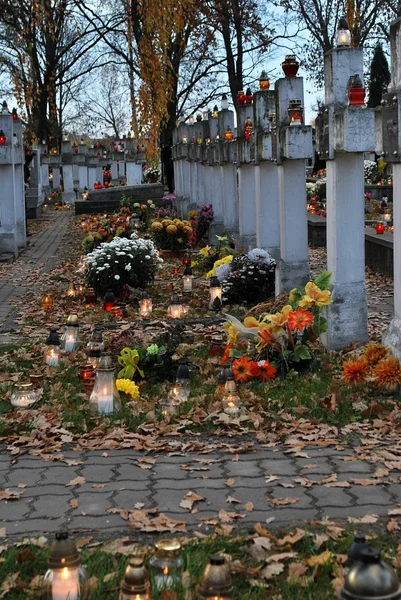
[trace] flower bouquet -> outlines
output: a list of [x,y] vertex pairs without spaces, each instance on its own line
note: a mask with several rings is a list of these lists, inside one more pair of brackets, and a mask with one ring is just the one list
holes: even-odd
[[313,282],[308,282],[304,288],[295,288],[290,292],[287,304],[278,313],[262,315],[258,321],[255,317],[247,317],[242,324],[229,315],[225,315],[230,322],[225,325],[228,336],[228,344],[223,358],[223,362],[230,358],[241,359],[241,363],[233,362],[233,367],[247,368],[248,378],[257,367],[244,360],[245,349],[241,349],[242,340],[248,340],[253,347],[253,362],[257,363],[260,369],[261,361],[267,361],[266,368],[269,373],[263,375],[266,379],[272,372],[268,366],[274,367],[282,376],[292,370],[300,372],[313,361],[312,345],[317,339],[320,334],[326,331],[326,321],[322,315],[323,308],[332,302],[329,286],[331,274],[324,270]]
[[389,394],[397,392],[401,383],[401,365],[399,359],[390,355],[390,350],[379,343],[370,343],[362,352],[358,358],[343,362],[342,380],[349,385],[362,384],[370,384],[379,389],[382,393]]
[[154,183],[160,180],[161,176],[161,172],[159,168],[156,166],[150,166],[144,170],[143,176],[146,183]]

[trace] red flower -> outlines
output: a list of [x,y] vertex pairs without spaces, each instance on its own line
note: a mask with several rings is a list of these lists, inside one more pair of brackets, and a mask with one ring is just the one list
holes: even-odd
[[260,367],[258,363],[253,361],[250,362],[251,376],[254,378],[259,378],[260,374]]
[[313,322],[313,315],[309,311],[299,308],[294,312],[290,312],[288,315],[288,326],[291,331],[297,330],[301,332],[307,327],[311,326]]
[[229,360],[230,356],[230,351],[233,347],[233,344],[227,344],[224,351],[221,364],[223,365]]
[[234,359],[232,369],[234,376],[235,380],[241,382],[247,382],[252,376],[252,361],[245,357],[241,357],[240,359]]
[[259,378],[263,381],[268,381],[274,379],[277,371],[277,369],[270,364],[268,360],[266,360],[263,365],[258,365],[259,367]]

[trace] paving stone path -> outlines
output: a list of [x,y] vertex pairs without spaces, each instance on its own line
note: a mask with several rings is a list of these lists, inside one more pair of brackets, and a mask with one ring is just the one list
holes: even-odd
[[[401,484],[387,483],[366,487],[352,483],[348,488],[330,487],[323,481],[334,473],[338,474],[338,481],[349,482],[356,478],[370,479],[377,466],[364,461],[344,461],[353,451],[311,447],[303,449],[308,458],[289,457],[282,449],[258,449],[254,452],[235,456],[222,452],[197,455],[150,455],[157,460],[149,469],[142,469],[138,460],[143,460],[144,453],[124,449],[105,452],[64,452],[64,457],[80,461],[79,465],[71,466],[45,462],[39,458],[29,456],[11,457],[4,452],[0,456],[0,488],[22,493],[19,500],[0,501],[0,527],[5,527],[7,536],[19,537],[29,534],[51,533],[66,527],[71,531],[99,534],[103,537],[128,533],[129,525],[115,509],[135,510],[135,506],[146,509],[155,508],[169,518],[185,522],[189,531],[196,529],[206,532],[213,529],[207,522],[217,521],[221,509],[243,515],[237,519],[239,527],[246,528],[258,522],[281,526],[291,526],[328,517],[345,522],[348,517],[362,517],[370,513],[383,517],[401,500]],[[179,506],[185,495],[191,491],[205,499],[193,504],[194,513]],[[307,488],[296,481],[300,476],[319,483]],[[273,504],[276,499],[297,499],[295,503],[279,506]],[[248,513],[245,507],[251,501],[254,509]],[[67,485],[78,477],[83,478],[74,485]],[[138,532],[142,528],[138,520]]]
[[[46,217],[49,221],[48,225],[37,234],[29,238],[29,245],[21,254],[17,261],[4,267],[5,275],[0,281],[0,342],[8,342],[7,338],[3,338],[1,334],[14,331],[16,327],[15,320],[19,313],[12,303],[25,294],[30,293],[38,287],[38,280],[31,282],[33,270],[37,279],[42,274],[50,272],[62,259],[60,249],[65,244],[67,232],[74,217],[72,211],[49,212]],[[29,286],[26,281],[30,281]]]
[[[64,459],[71,459],[72,465],[45,461],[38,457],[25,454],[13,457],[4,447],[0,449],[0,529],[5,527],[6,535],[14,539],[31,534],[52,533],[67,526],[71,531],[90,532],[102,537],[126,534],[130,526],[118,510],[154,509],[170,518],[185,522],[189,530],[211,531],[222,510],[240,514],[234,522],[244,529],[257,522],[288,526],[329,517],[343,521],[350,517],[359,518],[371,513],[386,518],[389,509],[401,502],[401,473],[391,472],[375,486],[352,482],[354,478],[371,479],[377,465],[364,460],[343,460],[354,452],[353,448],[305,448],[306,456],[302,458],[291,456],[282,448],[255,447],[255,451],[236,456],[225,451],[214,451],[210,454],[147,454],[125,449],[102,452],[78,452],[71,450],[63,451]],[[63,256],[65,240],[73,215],[67,212],[51,213],[49,225],[31,239],[31,245],[13,265],[9,265],[0,283],[0,333],[11,330],[18,314],[13,302],[33,287],[22,284],[34,266],[44,273],[50,271]],[[193,504],[191,512],[179,504],[190,490],[204,499]],[[325,478],[337,474],[337,481],[347,483],[346,487],[331,487]],[[10,491],[21,495],[17,500],[5,499]],[[145,456],[157,459],[153,464],[140,462]],[[300,477],[318,482],[308,488]],[[385,305],[390,314],[391,304],[388,298]],[[279,499],[284,500],[282,506],[274,503]],[[377,297],[371,300],[377,307]],[[79,477],[78,482],[67,485]]]

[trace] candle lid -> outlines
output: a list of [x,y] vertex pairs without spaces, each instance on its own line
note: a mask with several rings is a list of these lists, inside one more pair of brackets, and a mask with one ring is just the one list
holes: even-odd
[[60,345],[60,339],[58,334],[56,330],[52,329],[50,332],[48,337],[45,343],[47,345]]
[[79,327],[78,316],[74,314],[71,315],[69,315],[67,321],[67,325],[70,326]]
[[17,382],[14,387],[15,387],[15,390],[23,392],[25,392],[29,391],[33,389],[33,385],[32,382]]
[[94,343],[93,347],[91,347],[88,353],[88,356],[91,357],[96,357],[100,358],[101,356],[101,349],[99,345],[100,344]]
[[68,532],[58,532],[55,539],[52,544],[49,552],[48,563],[49,569],[61,569],[67,567],[69,568],[78,567],[80,563],[79,556],[76,545],[68,536]]
[[130,559],[129,564],[126,569],[121,584],[121,592],[127,594],[146,594],[149,590],[149,585],[148,574],[143,562],[143,558],[139,557],[134,557]]
[[176,294],[175,293],[172,297],[171,302],[171,304],[180,304],[180,299],[178,295]]
[[188,361],[184,359],[179,360],[179,365],[177,371],[177,379],[190,379],[190,372],[189,368]]
[[91,338],[93,342],[98,342],[102,343],[103,341],[103,335],[101,331],[95,329],[92,334],[92,336]]
[[205,598],[208,598],[212,596],[219,597],[231,597],[233,590],[231,574],[224,557],[215,555],[211,557],[202,577],[199,590],[200,595]]
[[259,79],[263,81],[266,80],[268,80],[268,76],[265,70],[262,70],[261,74]]
[[156,553],[158,557],[162,557],[169,558],[178,556],[181,550],[181,544],[178,540],[172,539],[162,539],[155,543]]
[[110,355],[105,354],[100,357],[99,363],[97,369],[97,371],[114,371],[114,366],[112,358]]
[[220,281],[217,276],[212,276],[210,280],[210,288],[219,287],[220,287]]
[[193,273],[190,265],[186,265],[184,269],[184,276],[192,276]]

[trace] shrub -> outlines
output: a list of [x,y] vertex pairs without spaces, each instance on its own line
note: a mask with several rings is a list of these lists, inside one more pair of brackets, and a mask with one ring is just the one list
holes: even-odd
[[102,244],[86,257],[88,286],[93,287],[99,296],[105,294],[110,288],[118,297],[125,283],[131,287],[144,289],[148,284],[152,282],[159,264],[163,260],[158,257],[158,252],[152,241],[136,237],[134,233],[130,239],[116,237],[111,242]]

